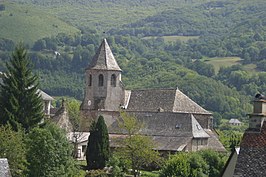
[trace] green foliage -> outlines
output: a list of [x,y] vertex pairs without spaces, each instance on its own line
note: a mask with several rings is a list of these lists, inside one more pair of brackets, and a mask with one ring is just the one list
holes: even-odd
[[87,172],[85,177],[108,177],[108,176],[104,170],[96,169],[98,170],[91,170]]
[[73,126],[74,131],[78,131],[78,130],[80,126],[80,103],[81,105],[80,101],[79,101],[75,99],[67,99],[67,104],[66,102],[68,113],[69,113],[69,117],[71,122]]
[[188,177],[190,173],[190,165],[188,161],[189,155],[185,153],[181,153],[176,155],[170,157],[170,158],[163,167],[161,172],[161,176],[164,177],[170,176],[177,177]]
[[121,159],[128,162],[133,172],[134,176],[136,176],[139,172],[142,166],[150,166],[155,164],[158,166],[160,165],[161,161],[160,157],[158,152],[153,150],[153,148],[157,146],[155,144],[149,137],[138,134],[142,126],[143,126],[142,123],[133,116],[130,115],[125,112],[121,112],[121,114],[119,120],[119,126],[122,132],[126,133],[126,137],[121,140],[117,142],[121,148],[117,148],[116,151],[116,155]]
[[218,131],[219,135],[219,139],[224,146],[228,151],[232,151],[235,147],[239,147],[240,145],[241,140],[243,135],[243,132],[230,130],[224,130],[222,131]]
[[71,155],[72,149],[64,133],[60,128],[55,125],[51,123],[47,123],[43,128],[35,128],[28,134],[27,143],[27,159],[29,164],[28,168],[30,177],[41,176],[53,177],[56,176],[60,177],[61,176],[74,176],[78,173]]
[[110,174],[109,176],[114,177],[121,177],[125,176],[126,166],[120,159],[113,154],[108,163],[108,167],[109,165],[111,169]]
[[13,177],[22,177],[26,176],[27,169],[26,150],[26,146],[24,141],[25,137],[24,133],[20,128],[17,132],[13,131],[11,126],[10,125],[6,125],[4,126],[0,126],[0,158],[7,158],[10,166],[11,173]]
[[103,169],[106,165],[106,163],[109,159],[110,155],[109,143],[109,139],[108,130],[104,120],[103,116],[99,116],[98,120],[96,124],[92,129],[90,132],[90,136],[89,136],[86,154],[87,165],[89,170]]
[[210,150],[202,150],[204,151],[200,151],[199,153],[202,157],[205,162],[207,163],[208,167],[209,177],[215,177],[220,176],[225,164],[227,157],[223,154],[221,154],[217,152]]
[[186,177],[215,177],[220,176],[221,171],[222,171],[225,164],[225,159],[226,161],[224,154],[220,154],[217,152],[210,150],[202,150],[204,151],[185,153],[181,152],[171,156],[169,160],[167,160],[161,171],[161,176],[165,176]]
[[10,123],[14,130],[18,130],[18,127],[21,126],[27,131],[35,126],[37,126],[43,118],[43,104],[40,95],[38,95],[38,89],[37,76],[32,73],[31,66],[30,62],[27,55],[27,52],[21,43],[16,49],[13,54],[12,58],[8,64],[7,62],[7,72],[5,77],[3,77],[3,82],[0,86],[0,112],[2,113],[1,117],[0,124],[5,124]]

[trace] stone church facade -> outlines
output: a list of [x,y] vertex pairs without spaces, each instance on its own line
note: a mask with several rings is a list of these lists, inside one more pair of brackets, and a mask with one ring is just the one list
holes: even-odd
[[184,94],[178,89],[152,89],[126,90],[122,82],[121,77],[122,71],[117,62],[108,44],[106,39],[104,39],[92,61],[86,69],[86,83],[84,99],[81,106],[81,110],[85,116],[82,121],[82,131],[89,131],[89,123],[91,119],[97,119],[98,115],[103,115],[107,125],[111,142],[111,146],[116,146],[112,140],[116,137],[123,136],[118,130],[117,123],[117,118],[121,109],[141,120],[146,125],[140,131],[141,134],[149,136],[155,141],[157,145],[156,149],[160,151],[168,151],[172,152],[183,151],[195,151],[203,149],[212,149],[218,151],[225,151],[225,149],[219,141],[215,132],[212,127],[212,114],[200,106]]

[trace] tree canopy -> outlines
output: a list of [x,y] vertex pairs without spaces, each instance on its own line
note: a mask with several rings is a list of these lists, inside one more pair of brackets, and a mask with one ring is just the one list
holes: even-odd
[[70,144],[66,137],[64,132],[58,127],[52,123],[48,123],[42,128],[36,128],[32,129],[30,133],[27,136],[27,142],[26,140],[27,148],[27,153],[28,169],[29,171],[28,176],[31,177],[41,176],[50,177],[56,177],[54,176],[62,177],[66,176],[73,177],[78,173],[74,163],[74,159],[72,157],[72,149]]
[[99,116],[97,123],[92,125],[93,126],[90,132],[90,135],[88,139],[88,142],[86,154],[87,165],[89,170],[99,169],[103,169],[106,165],[106,163],[109,159],[110,155],[109,140],[108,130],[104,120],[104,116]]
[[27,51],[22,44],[19,44],[13,53],[12,58],[6,65],[7,71],[3,79],[3,83],[0,84],[0,109],[1,115],[0,124],[5,124],[10,123],[14,130],[18,130],[18,126],[22,126],[26,131],[40,123],[43,118],[43,106],[42,102],[41,97],[38,92],[38,87],[37,76],[32,73],[32,66],[27,55]]
[[119,126],[121,130],[121,131],[125,133],[126,137],[121,140],[116,141],[120,147],[116,149],[116,153],[118,157],[124,161],[128,162],[133,172],[134,176],[138,175],[141,168],[140,167],[153,165],[158,166],[160,165],[161,160],[157,151],[153,150],[156,146],[152,139],[150,137],[141,135],[139,134],[139,130],[145,125],[136,118],[134,116],[130,115],[125,112],[120,112],[121,115],[118,121],[119,121]]

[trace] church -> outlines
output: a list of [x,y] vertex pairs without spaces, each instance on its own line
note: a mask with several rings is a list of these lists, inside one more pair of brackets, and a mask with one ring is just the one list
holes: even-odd
[[117,121],[121,108],[129,114],[133,115],[145,125],[138,133],[151,137],[155,142],[157,146],[153,148],[159,151],[174,153],[180,151],[197,151],[203,149],[212,149],[216,151],[224,152],[225,149],[218,139],[218,137],[212,126],[213,122],[212,114],[200,106],[183,93],[178,89],[149,89],[127,90],[121,80],[122,75],[122,71],[117,62],[108,44],[106,39],[104,39],[94,57],[89,65],[86,69],[85,78],[85,95],[81,106],[81,110],[85,116],[82,121],[82,131],[88,131],[91,120],[95,120],[101,114],[104,118],[108,128],[110,140],[110,147],[116,147],[113,138],[123,135],[118,130]]

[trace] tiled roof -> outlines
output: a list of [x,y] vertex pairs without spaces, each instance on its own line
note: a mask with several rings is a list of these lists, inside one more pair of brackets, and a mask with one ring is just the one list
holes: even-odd
[[121,71],[121,70],[115,59],[113,54],[108,44],[106,39],[104,39],[101,44],[92,60],[87,69],[102,70],[114,70]]
[[266,150],[266,122],[264,122],[260,132],[252,132],[248,130],[247,129],[243,136],[241,144],[241,148],[244,147],[250,147],[265,148]]
[[261,130],[257,132],[249,129],[246,130],[243,136],[240,146],[240,151],[237,162],[234,175],[236,176],[243,177],[255,176],[258,177],[264,177],[266,173],[266,124],[264,121]]
[[0,158],[0,177],[11,177],[10,168],[9,170],[8,160],[5,158]]
[[189,113],[210,114],[211,114],[188,97],[179,90],[177,89],[147,89],[143,90],[132,90],[131,92],[130,99],[128,105],[127,110],[132,111],[136,111],[165,112],[172,112]]

